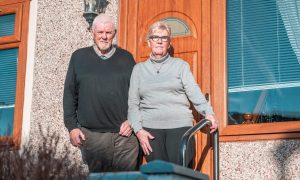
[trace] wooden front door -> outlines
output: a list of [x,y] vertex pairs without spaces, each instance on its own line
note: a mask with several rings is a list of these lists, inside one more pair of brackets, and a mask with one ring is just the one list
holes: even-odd
[[[120,46],[130,51],[134,56],[137,62],[143,61],[148,58],[150,51],[146,39],[147,32],[151,24],[159,20],[162,20],[170,24],[173,34],[171,45],[172,45],[175,57],[180,57],[189,63],[194,76],[202,90],[204,94],[210,94],[211,80],[211,72],[210,49],[211,45],[210,38],[210,1],[205,0],[124,0],[120,0],[120,11],[119,22],[118,41]],[[212,175],[212,153],[210,143],[210,136],[205,131],[196,135],[196,149],[195,166],[194,168],[206,174]],[[199,115],[195,115],[195,121],[199,120]]]

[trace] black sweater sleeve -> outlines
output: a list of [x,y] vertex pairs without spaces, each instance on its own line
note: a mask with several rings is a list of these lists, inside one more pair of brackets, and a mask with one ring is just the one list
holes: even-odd
[[78,98],[78,92],[76,84],[76,79],[75,77],[76,75],[74,71],[74,62],[76,54],[76,52],[75,51],[72,55],[69,65],[66,77],[64,86],[63,103],[64,117],[64,121],[65,125],[69,132],[73,129],[77,128],[77,116]]

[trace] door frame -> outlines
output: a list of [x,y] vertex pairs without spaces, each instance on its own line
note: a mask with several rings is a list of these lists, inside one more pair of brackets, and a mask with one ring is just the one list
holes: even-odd
[[[225,26],[224,21],[219,19],[225,18],[222,13],[224,3],[217,0],[202,0],[201,3],[201,21],[202,23],[200,35],[201,44],[201,60],[202,74],[198,74],[199,85],[201,88],[203,93],[210,93],[210,100],[218,120],[224,119],[227,115],[225,93],[227,92],[225,84],[226,80],[225,61],[225,50],[223,44],[225,41],[225,31],[220,28],[220,26]],[[138,6],[139,0],[119,0],[119,18],[118,45],[123,48],[131,52],[135,59],[137,56],[138,40],[134,38],[127,38],[130,37],[136,37],[138,32],[137,26],[138,16]],[[200,149],[198,148],[196,156],[201,156],[200,152],[204,152],[205,156],[200,158],[200,165],[199,170],[204,173],[209,174],[211,178],[213,174],[213,157],[211,143],[211,136],[205,134],[197,141],[200,145]],[[223,58],[223,61],[219,60]]]

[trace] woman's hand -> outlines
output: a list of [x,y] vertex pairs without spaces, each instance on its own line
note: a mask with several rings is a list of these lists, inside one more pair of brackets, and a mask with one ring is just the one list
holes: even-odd
[[213,115],[208,115],[206,116],[205,117],[205,118],[211,121],[212,125],[210,127],[210,133],[211,133],[215,132],[218,128],[218,124],[217,121]]
[[142,148],[145,155],[149,155],[151,151],[152,152],[153,151],[151,145],[150,147],[149,139],[154,139],[154,137],[147,131],[143,129],[139,130],[136,134],[136,135],[140,143],[140,145]]

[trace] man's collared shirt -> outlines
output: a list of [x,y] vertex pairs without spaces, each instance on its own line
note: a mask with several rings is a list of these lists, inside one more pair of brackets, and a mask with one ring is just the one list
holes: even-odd
[[93,47],[94,50],[99,57],[103,60],[105,60],[109,58],[115,53],[116,49],[116,48],[113,44],[109,52],[105,54],[102,54],[100,50],[98,48],[96,44],[94,44]]

